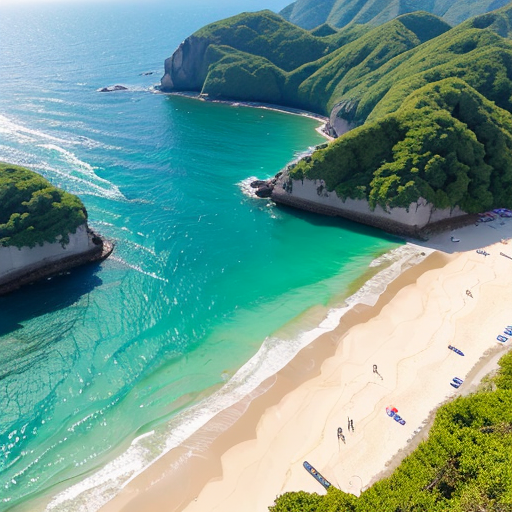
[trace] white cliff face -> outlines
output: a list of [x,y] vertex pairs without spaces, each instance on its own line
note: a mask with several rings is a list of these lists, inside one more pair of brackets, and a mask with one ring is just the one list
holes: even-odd
[[394,208],[386,211],[379,205],[372,211],[367,200],[351,199],[341,200],[334,191],[328,193],[323,180],[305,180],[292,180],[292,190],[285,186],[286,180],[278,180],[273,191],[273,196],[278,202],[280,198],[291,200],[295,199],[301,202],[310,203],[324,207],[341,216],[346,213],[351,215],[346,215],[349,219],[355,214],[364,218],[395,222],[404,225],[420,229],[429,224],[450,218],[466,215],[460,208],[439,210],[422,198],[410,205],[408,209],[404,208]]
[[35,270],[44,266],[50,263],[56,262],[65,258],[88,252],[95,247],[87,232],[86,224],[78,227],[75,234],[69,234],[69,243],[63,248],[59,242],[49,243],[45,242],[43,246],[37,245],[33,248],[27,247],[23,247],[20,249],[16,247],[0,247],[0,282],[9,280],[11,277],[23,272]]

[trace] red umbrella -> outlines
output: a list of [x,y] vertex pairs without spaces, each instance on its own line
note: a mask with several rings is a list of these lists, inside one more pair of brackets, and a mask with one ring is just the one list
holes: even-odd
[[386,408],[386,412],[388,416],[393,417],[398,411],[398,409],[394,407],[389,406]]

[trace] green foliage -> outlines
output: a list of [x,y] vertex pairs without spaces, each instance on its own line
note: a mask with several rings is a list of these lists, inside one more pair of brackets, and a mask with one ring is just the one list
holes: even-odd
[[307,493],[303,491],[288,493],[284,495],[279,499],[277,505],[269,507],[269,511],[274,512],[314,512],[318,511],[319,504],[322,502],[322,497],[315,493]]
[[245,53],[264,58],[286,71],[292,70],[304,64],[318,59],[338,48],[340,38],[337,32],[327,37],[316,37],[310,32],[288,22],[270,11],[261,11],[254,13],[245,13],[210,24],[193,34],[195,38],[204,39],[210,44],[228,46]]
[[293,179],[324,179],[328,190],[335,190],[340,197],[367,199],[372,207],[407,207],[421,196],[439,208],[460,206],[466,212],[477,212],[501,205],[512,206],[512,115],[496,106],[458,78],[451,78],[425,86],[409,96],[397,112],[353,130],[323,149],[315,152],[308,161],[302,160],[290,173]]
[[[291,178],[306,177],[325,180],[328,189],[343,197],[367,199],[372,207],[407,207],[421,196],[438,208],[459,207],[471,214],[491,207],[512,207],[511,113],[512,109],[512,43],[507,39],[512,25],[512,8],[511,4],[496,11],[473,18],[452,29],[441,19],[426,12],[408,13],[374,28],[353,24],[336,31],[327,24],[309,32],[291,24],[269,11],[241,15],[209,25],[194,35],[209,42],[201,64],[206,70],[202,91],[210,97],[277,103],[330,115],[333,123],[337,117],[359,127],[295,167]],[[364,3],[364,14],[371,20],[410,11],[419,6],[419,0],[350,2],[329,0],[317,1],[299,0],[286,10],[286,14],[329,12],[330,17],[336,15],[341,4],[353,19]],[[420,7],[432,12],[458,17],[462,6],[473,13],[483,11],[502,2],[426,0]]]
[[[258,13],[244,14],[208,25],[194,34],[194,38],[207,41],[207,48],[201,63],[201,70],[206,69],[201,92],[213,98],[225,98],[255,101],[268,101],[321,112],[326,114],[338,98],[358,84],[367,74],[380,67],[391,59],[417,46],[430,37],[436,37],[449,29],[448,25],[434,16],[424,13],[418,13],[404,16],[372,31],[369,26],[354,25],[321,37],[288,23],[268,11]],[[198,73],[203,77],[203,71],[191,74],[190,88],[194,89]],[[327,30],[319,28],[320,34]],[[187,87],[180,83],[179,89]]]
[[250,98],[254,101],[273,103],[278,103],[282,102],[281,90],[285,80],[283,73],[280,69],[267,60],[261,57],[256,57],[236,50],[227,46],[215,46],[211,45],[206,52],[206,59],[216,62],[210,66],[208,74],[203,86],[202,92],[206,94],[211,98],[228,97],[233,100]]
[[373,120],[396,110],[410,93],[426,84],[450,77],[460,77],[482,94],[507,110],[512,110],[510,95],[512,91],[512,44],[491,31],[474,29],[461,26],[448,32],[389,61],[368,75],[349,91],[338,95],[333,101],[342,101],[347,98],[358,102],[356,117],[358,122]]
[[[299,74],[301,81],[298,86],[300,104],[313,110],[328,113],[335,104],[346,98],[352,99],[353,95],[352,90],[374,71],[380,68],[395,57],[400,55],[420,45],[426,36],[436,37],[449,29],[448,25],[433,16],[422,13],[415,13],[392,21],[382,26],[374,29],[329,55],[328,59],[323,59],[309,65],[312,72],[308,76],[304,76],[303,69],[299,68],[290,74],[290,81],[294,80],[294,75]],[[287,91],[287,96],[291,96],[292,91]],[[316,63],[316,69],[312,67]]]
[[[314,510],[318,512],[370,512],[381,511],[412,512],[512,512],[512,399],[511,380],[512,352],[504,356],[500,361],[501,370],[493,380],[497,388],[493,391],[483,390],[467,397],[460,397],[440,408],[428,438],[411,455],[406,458],[389,478],[379,481],[357,498],[331,487],[326,496],[312,495],[312,502],[302,493],[290,493],[280,496],[269,510],[273,512],[294,512]],[[304,504],[312,504],[315,508],[305,508]]]
[[0,245],[21,247],[26,246],[33,247],[38,244],[60,240],[63,245],[69,243],[69,234],[75,232],[77,227],[86,222],[86,213],[85,208],[79,198],[55,187],[42,177],[34,172],[19,166],[4,163],[0,163]]
[[337,29],[333,27],[327,23],[325,23],[321,25],[312,30],[311,29],[311,34],[315,36],[316,37],[325,37],[330,36],[337,33]]
[[380,25],[400,15],[420,10],[425,10],[443,18],[452,25],[460,23],[469,18],[503,6],[508,3],[508,0],[409,0],[365,0],[357,2],[353,0],[297,0],[283,9],[280,13],[284,18],[304,28],[311,29],[326,22],[336,27],[343,27],[352,23]]

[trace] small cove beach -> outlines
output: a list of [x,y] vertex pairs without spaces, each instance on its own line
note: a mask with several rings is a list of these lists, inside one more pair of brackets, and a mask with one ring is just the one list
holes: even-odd
[[[390,284],[374,306],[358,305],[345,314],[334,331],[326,333],[305,348],[285,367],[250,396],[212,420],[177,449],[170,452],[129,483],[118,496],[101,509],[106,511],[165,510],[182,511],[236,511],[242,502],[246,511],[266,511],[277,495],[290,491],[323,492],[323,487],[304,470],[302,464],[306,459],[335,486],[357,495],[377,478],[384,476],[426,435],[427,423],[438,406],[458,394],[472,391],[484,375],[496,368],[497,361],[511,343],[500,344],[496,338],[511,321],[510,314],[504,305],[510,302],[512,285],[511,261],[499,253],[512,254],[512,247],[501,242],[512,235],[512,222],[506,219],[489,225],[471,226],[433,237],[426,245],[436,250],[423,261],[404,272]],[[385,415],[387,405],[396,406],[407,424],[400,425]],[[458,391],[448,384],[454,376],[466,380]],[[339,442],[336,435],[337,427],[343,427],[346,443]],[[221,431],[229,416],[238,418],[228,430]],[[447,348],[452,344],[464,352],[463,358]],[[354,433],[347,430],[347,417],[354,420]],[[485,256],[475,251],[483,246],[490,255]],[[461,241],[456,243],[450,241],[450,235]],[[374,364],[378,365],[378,375],[372,369]]]

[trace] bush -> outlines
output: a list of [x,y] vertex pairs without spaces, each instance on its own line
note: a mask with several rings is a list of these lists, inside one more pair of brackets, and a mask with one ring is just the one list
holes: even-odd
[[64,245],[69,243],[69,233],[76,233],[76,228],[86,222],[87,216],[85,208],[79,198],[55,187],[42,177],[34,172],[19,166],[4,163],[0,163],[0,245],[21,247],[26,246],[33,247],[37,244],[41,245],[45,242],[54,242],[58,240]]
[[271,512],[300,512],[304,511],[329,512],[373,512],[377,511],[416,512],[510,512],[512,508],[512,396],[511,383],[512,352],[500,359],[501,370],[493,380],[498,389],[493,391],[483,390],[467,397],[460,397],[439,409],[428,438],[411,455],[404,459],[392,476],[376,483],[357,498],[332,487],[325,497],[306,493],[287,493],[277,499],[274,506],[268,507]]

